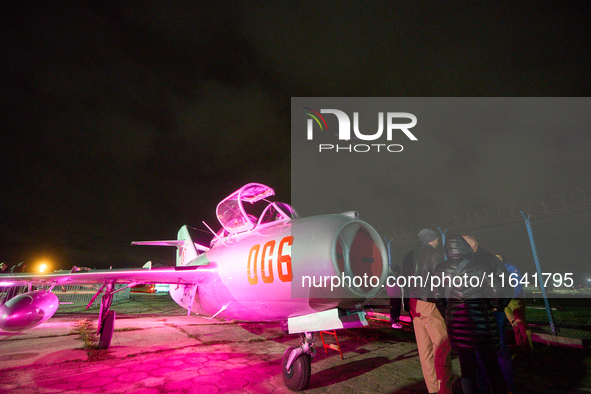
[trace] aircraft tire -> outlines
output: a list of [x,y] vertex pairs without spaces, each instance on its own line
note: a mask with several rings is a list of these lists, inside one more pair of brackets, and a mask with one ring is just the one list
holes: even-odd
[[284,383],[290,390],[297,391],[303,390],[309,383],[311,375],[311,359],[309,354],[302,354],[297,357],[289,371],[285,369],[290,355],[293,350],[297,348],[294,347],[289,347],[284,354],[282,362],[282,374]]
[[114,331],[115,311],[108,311],[104,321],[99,340],[97,348],[100,349],[107,349],[109,348],[112,337]]

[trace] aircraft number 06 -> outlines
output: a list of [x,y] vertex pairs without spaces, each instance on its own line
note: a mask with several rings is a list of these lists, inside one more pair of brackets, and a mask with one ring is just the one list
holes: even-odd
[[272,283],[274,280],[274,275],[273,264],[275,259],[277,275],[282,282],[290,282],[292,279],[291,254],[284,254],[283,250],[286,245],[292,246],[293,236],[283,237],[279,243],[277,254],[274,253],[275,249],[276,241],[272,240],[267,242],[262,246],[259,244],[254,245],[250,250],[248,258],[247,271],[248,280],[251,285],[256,285],[258,282],[258,263],[260,254],[260,270],[261,278],[263,283]]

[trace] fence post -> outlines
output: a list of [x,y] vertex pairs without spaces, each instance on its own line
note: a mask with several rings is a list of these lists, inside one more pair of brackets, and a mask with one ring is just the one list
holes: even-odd
[[388,265],[390,269],[392,269],[391,260],[391,242],[393,241],[393,237],[389,242],[384,236],[384,242],[385,240],[387,244],[388,260]]
[[[442,238],[442,246],[444,249],[445,243],[445,235],[447,231],[447,229],[444,229],[446,230],[442,232],[439,226],[438,229],[441,234]],[[443,252],[444,256],[444,259],[447,259],[445,255],[445,252]]]
[[557,335],[557,330],[555,326],[550,306],[549,301],[546,294],[541,267],[539,261],[535,245],[533,233],[531,227],[530,218],[530,214],[526,217],[522,211],[520,212],[525,220],[527,230],[535,263],[539,281],[541,290],[545,305],[546,310],[548,317],[551,330],[553,335]]

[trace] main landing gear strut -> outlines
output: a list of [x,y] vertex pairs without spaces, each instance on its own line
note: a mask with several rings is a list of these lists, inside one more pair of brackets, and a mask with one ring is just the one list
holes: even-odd
[[301,343],[300,347],[291,347],[287,349],[283,356],[282,365],[282,374],[285,385],[290,389],[296,391],[302,390],[308,385],[311,374],[311,360],[316,354],[316,350],[313,346],[314,342],[312,333],[306,332],[305,334],[301,334]]
[[86,309],[88,309],[101,292],[105,292],[101,299],[101,304],[99,314],[97,334],[99,336],[98,349],[107,349],[109,348],[114,330],[115,315],[115,311],[110,311],[109,309],[111,305],[114,293],[124,289],[114,291],[114,283],[105,283],[98,291],[91,300]]
[[112,289],[112,285],[110,285],[107,292],[102,296],[97,333],[99,336],[98,349],[107,349],[109,348],[114,330],[115,315],[115,311],[110,311],[109,309],[111,305],[113,297]]

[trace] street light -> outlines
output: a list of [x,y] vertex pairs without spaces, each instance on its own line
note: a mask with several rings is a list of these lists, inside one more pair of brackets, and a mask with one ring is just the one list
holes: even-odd
[[46,273],[50,271],[51,263],[52,262],[46,259],[44,259],[39,261],[36,264],[36,271],[42,274]]

